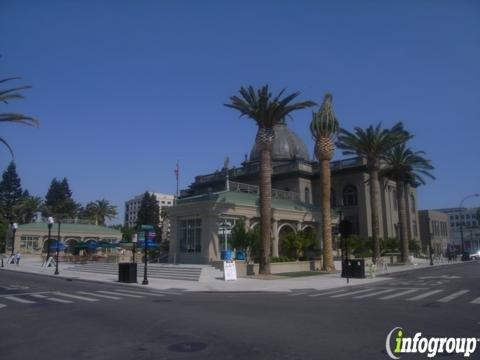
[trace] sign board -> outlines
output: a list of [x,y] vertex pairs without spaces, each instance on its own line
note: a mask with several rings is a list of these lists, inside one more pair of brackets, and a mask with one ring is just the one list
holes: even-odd
[[232,230],[219,230],[218,233],[220,235],[225,235],[223,234],[227,235],[231,235]]
[[148,239],[152,239],[155,238],[156,234],[154,231],[149,231],[147,234]]
[[138,241],[145,241],[145,233],[142,231],[138,233]]
[[225,261],[223,262],[224,266],[224,280],[226,281],[233,280],[237,280],[237,275],[235,262],[231,261]]

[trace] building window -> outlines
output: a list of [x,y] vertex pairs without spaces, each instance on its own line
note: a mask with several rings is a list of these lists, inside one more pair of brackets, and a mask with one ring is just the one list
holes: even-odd
[[344,188],[343,193],[343,200],[344,206],[358,206],[357,190],[355,186],[351,185],[348,185]]
[[345,219],[346,220],[350,222],[352,226],[351,231],[352,229],[352,234],[358,235],[360,233],[359,228],[359,221],[358,216],[346,216]]
[[410,196],[411,213],[415,213],[416,209],[415,198],[413,195],[412,193]]
[[455,219],[458,220],[459,219],[458,215],[455,215]]
[[195,253],[193,254],[201,253],[201,219],[197,218],[193,218],[189,219],[181,220],[179,222],[180,251],[184,253]]
[[24,251],[35,251],[40,250],[39,243],[39,237],[37,236],[21,236],[20,243],[20,248],[22,249],[22,253]]
[[305,195],[305,202],[306,204],[310,204],[310,189],[307,187],[306,186],[304,191]]
[[397,211],[398,209],[397,194],[396,190],[392,190],[392,201],[394,206],[394,210]]
[[412,221],[413,227],[413,236],[415,236],[416,238],[417,234],[417,225],[416,220],[414,220]]

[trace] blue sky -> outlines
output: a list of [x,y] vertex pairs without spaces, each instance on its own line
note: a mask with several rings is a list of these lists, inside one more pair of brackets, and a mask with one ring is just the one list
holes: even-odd
[[[472,0],[446,1],[292,1],[45,1],[0,0],[0,55],[0,78],[19,74],[33,88],[24,93],[28,98],[2,107],[2,111],[18,111],[35,116],[42,122],[39,129],[10,124],[1,124],[1,134],[14,148],[18,171],[24,186],[33,194],[44,196],[53,177],[68,178],[76,201],[83,202],[105,198],[118,205],[121,215],[115,222],[122,222],[124,200],[146,190],[169,193],[175,192],[174,166],[179,159],[181,168],[180,188],[186,188],[196,176],[221,168],[227,155],[237,167],[251,147],[256,133],[254,123],[222,105],[243,85],[268,83],[276,90],[302,91],[301,98],[321,101],[326,90],[333,92],[335,109],[342,126],[348,129],[382,122],[387,127],[401,120],[415,136],[411,147],[426,151],[435,166],[437,180],[419,189],[420,208],[455,207],[466,194],[480,192],[479,145],[480,115],[480,2]],[[297,112],[289,125],[314,149],[308,129],[311,110]],[[4,169],[10,160],[9,151],[0,148],[0,163]],[[472,199],[468,206],[480,206]]]

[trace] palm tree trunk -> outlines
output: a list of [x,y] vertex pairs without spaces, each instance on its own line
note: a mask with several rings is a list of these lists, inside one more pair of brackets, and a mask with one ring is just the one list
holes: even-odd
[[380,233],[379,212],[380,187],[378,171],[378,167],[374,167],[370,168],[370,199],[371,215],[372,231],[373,253],[372,261],[376,264],[377,260],[380,256],[380,242],[379,237]]
[[323,253],[323,270],[328,271],[334,271],[335,269],[333,258],[332,240],[331,221],[331,178],[330,161],[327,159],[321,159],[321,187],[322,191],[321,198],[322,224]]
[[409,255],[409,247],[408,228],[407,209],[405,195],[405,185],[404,181],[399,180],[396,182],[397,192],[397,198],[399,217],[399,224],[400,242],[401,258],[401,262],[407,262]]
[[262,145],[260,168],[260,233],[261,237],[260,246],[260,253],[259,274],[270,274],[270,259],[271,237],[271,207],[272,195],[271,178],[272,174],[271,155],[271,148]]

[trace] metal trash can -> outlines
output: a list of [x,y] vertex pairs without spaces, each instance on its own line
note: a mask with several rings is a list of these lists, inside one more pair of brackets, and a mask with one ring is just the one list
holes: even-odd
[[342,261],[342,272],[341,276],[343,277],[354,278],[365,278],[365,260],[363,259],[348,259]]
[[119,278],[118,282],[131,283],[136,283],[137,281],[137,264],[135,263],[119,263],[119,270],[118,274]]

